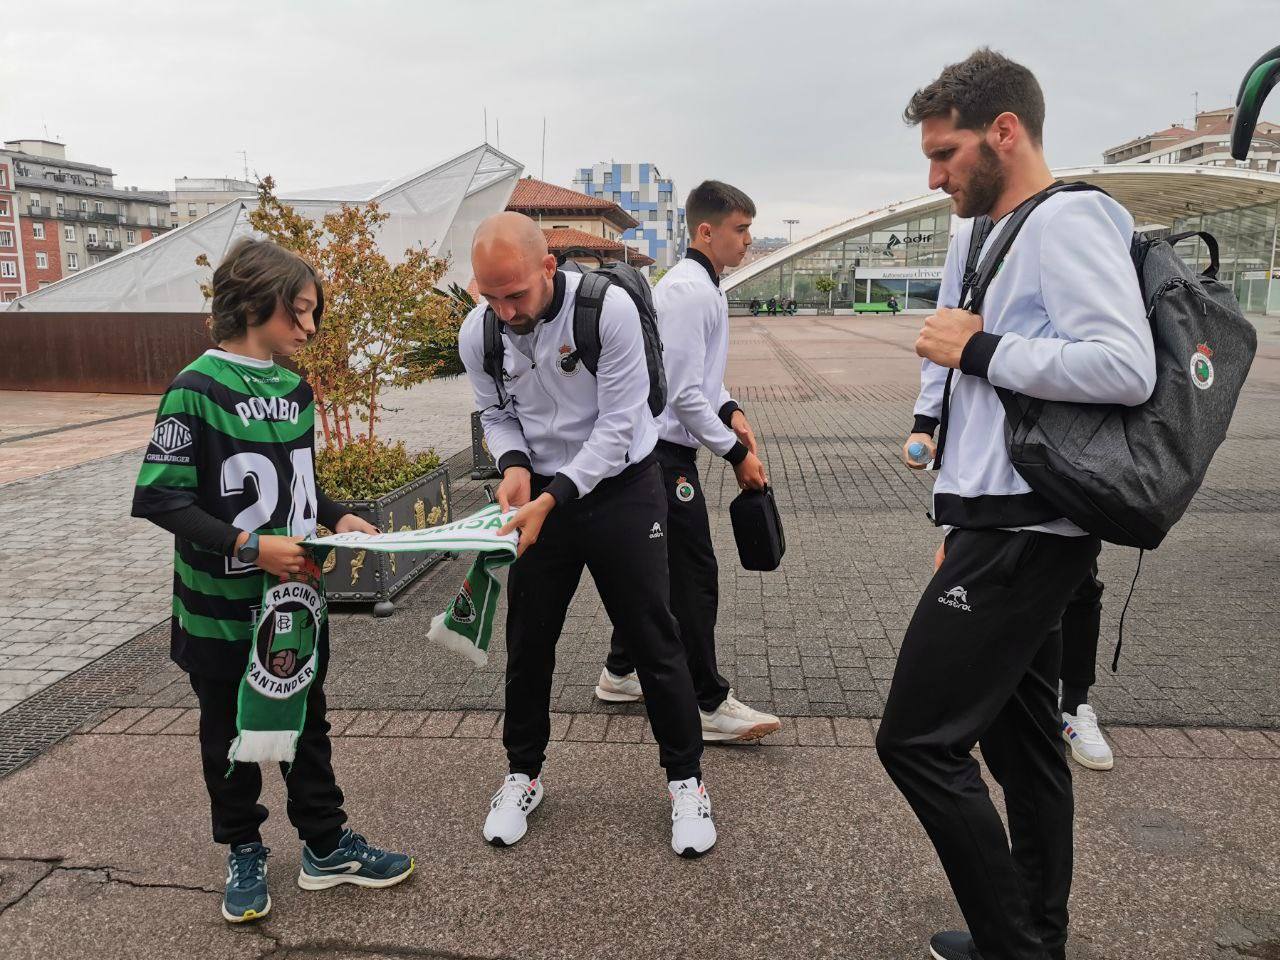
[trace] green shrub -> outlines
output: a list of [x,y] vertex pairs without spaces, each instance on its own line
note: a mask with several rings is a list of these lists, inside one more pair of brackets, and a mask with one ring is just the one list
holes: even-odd
[[410,454],[401,440],[391,443],[380,441],[370,442],[362,436],[338,449],[322,449],[316,453],[316,474],[318,487],[334,500],[375,500],[439,467],[441,460],[434,450]]

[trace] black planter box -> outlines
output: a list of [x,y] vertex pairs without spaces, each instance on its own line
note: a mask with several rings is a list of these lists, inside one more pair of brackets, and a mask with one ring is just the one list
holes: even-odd
[[[440,552],[394,553],[338,548],[331,552],[323,566],[326,595],[330,602],[374,602],[374,615],[388,615],[393,611],[392,598],[432,566],[450,555]],[[442,466],[377,500],[359,501],[336,501],[349,512],[357,514],[386,532],[422,529],[450,521],[449,476],[447,468]],[[322,527],[317,531],[322,535],[332,532]]]
[[471,433],[472,463],[471,480],[500,479],[502,475],[499,471],[487,445],[479,412],[471,412]]

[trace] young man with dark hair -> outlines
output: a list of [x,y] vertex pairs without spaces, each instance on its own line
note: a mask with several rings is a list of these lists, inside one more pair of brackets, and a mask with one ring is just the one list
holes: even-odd
[[[941,960],[1063,960],[1072,865],[1072,794],[1056,699],[1061,653],[1060,622],[1069,600],[1097,557],[1100,544],[1035,494],[1013,468],[1004,443],[1005,417],[995,386],[1048,400],[1137,405],[1148,399],[1156,381],[1153,343],[1129,250],[1134,220],[1124,208],[1100,192],[1063,192],[1049,197],[1030,213],[984,298],[981,316],[958,308],[973,223],[963,223],[950,243],[937,312],[926,320],[915,349],[924,359],[915,425],[902,454],[917,439],[933,449],[949,370],[954,372],[943,432],[945,450],[934,488],[934,518],[946,530],[935,568],[903,640],[877,743],[880,758],[932,839],[970,931],[935,935],[930,952]],[[987,215],[995,222],[986,250],[1008,224],[1010,213],[1054,183],[1042,149],[1044,98],[1032,72],[991,50],[979,50],[915,94],[905,112],[907,122],[920,125],[931,187],[950,193],[959,218]],[[1007,836],[971,753],[976,744],[1004,792],[1009,825]]]
[[[204,779],[210,797],[214,842],[230,846],[222,915],[234,923],[263,918],[270,912],[266,860],[260,829],[269,812],[259,802],[262,780],[258,763],[228,760],[238,729],[238,705],[265,578],[288,579],[300,573],[308,559],[299,541],[315,532],[317,521],[337,532],[378,532],[367,520],[343,511],[316,487],[314,472],[314,402],[311,388],[298,374],[274,361],[297,353],[318,330],[324,307],[322,286],[313,268],[298,256],[269,241],[245,239],[235,245],[214,272],[210,334],[216,345],[181,371],[161,400],[156,426],[135,487],[132,515],[146,518],[175,535],[171,656],[188,674],[200,708],[199,736]],[[292,764],[280,764],[288,796],[287,813],[304,844],[298,886],[312,891],[346,883],[383,888],[404,881],[415,865],[408,856],[378,849],[344,826],[343,796],[334,775],[323,685],[329,659],[328,621],[323,618],[313,642],[319,666],[306,694],[305,716]]]
[[[668,389],[667,407],[659,419],[656,455],[661,466],[670,529],[667,542],[672,610],[678,622],[699,704],[704,741],[755,741],[781,728],[777,717],[752,709],[737,699],[716,666],[715,629],[718,610],[718,569],[710,532],[709,517],[696,463],[698,448],[703,445],[732,464],[739,489],[762,489],[767,481],[752,428],[724,386],[729,327],[727,300],[718,283],[723,269],[740,264],[751,243],[750,228],[756,210],[744,192],[718,181],[705,181],[686,198],[686,217],[692,236],[687,255],[665,274],[654,289]],[[616,625],[611,650],[595,692],[605,702],[638,701],[643,692]]]
[[[519,508],[501,532],[519,531],[519,556],[508,573],[507,659],[503,737],[510,771],[491,800],[483,831],[486,841],[509,847],[526,835],[528,818],[546,794],[541,772],[550,735],[550,700],[557,642],[584,568],[589,570],[628,655],[636,665],[671,799],[672,849],[685,858],[704,854],[717,841],[710,800],[701,778],[702,739],[689,667],[670,608],[667,563],[668,522],[661,470],[653,452],[658,433],[649,405],[651,378],[638,308],[625,290],[612,284],[605,290],[598,317],[600,351],[594,375],[581,363],[561,362],[576,350],[574,315],[585,275],[560,271],[536,222],[508,211],[482,221],[473,241],[472,266],[483,302],[463,321],[458,344],[492,452],[504,476],[496,495],[503,511]],[[492,367],[486,370],[486,343],[491,334],[502,341],[501,397]]]

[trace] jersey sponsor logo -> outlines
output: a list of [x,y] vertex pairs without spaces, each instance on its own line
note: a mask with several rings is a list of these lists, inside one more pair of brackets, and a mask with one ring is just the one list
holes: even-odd
[[1214,382],[1214,368],[1211,359],[1214,353],[1207,344],[1198,344],[1196,351],[1192,356],[1190,363],[1190,372],[1193,385],[1202,390],[1207,390]]
[[658,539],[663,537],[663,533],[659,522],[654,522],[649,535],[649,539],[653,540]]
[[[157,423],[153,429],[151,444],[163,454],[172,454],[191,445],[192,441],[192,435],[189,429],[174,417],[170,417]],[[182,462],[187,462],[185,457]]]
[[968,601],[966,589],[961,586],[955,586],[946,591],[943,595],[938,598],[938,603],[958,609],[964,612],[972,612],[972,609]]
[[294,425],[298,422],[300,411],[299,404],[295,401],[290,401],[283,397],[262,398],[253,396],[247,400],[235,403],[235,410],[246,427],[254,420],[288,421]]

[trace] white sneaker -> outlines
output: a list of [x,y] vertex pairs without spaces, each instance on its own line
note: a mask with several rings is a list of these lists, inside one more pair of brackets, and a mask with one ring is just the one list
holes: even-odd
[[758,740],[779,730],[781,726],[780,720],[775,716],[755,710],[735,698],[731,690],[729,696],[712,714],[699,709],[704,742],[741,742]]
[[711,801],[704,785],[696,777],[680,781],[670,781],[668,787],[672,802],[672,848],[680,857],[692,858],[702,855],[714,846],[717,838],[715,826],[711,816]]
[[1062,712],[1062,737],[1070,746],[1072,758],[1085,767],[1094,770],[1109,770],[1113,768],[1114,760],[1113,752],[1099,729],[1097,716],[1092,707],[1087,704],[1081,704],[1076,715]]
[[520,840],[527,831],[527,817],[541,803],[545,790],[540,778],[531,781],[527,775],[513,773],[506,777],[501,787],[493,797],[483,830],[484,839],[495,846],[511,846]]
[[625,676],[615,676],[606,667],[601,673],[599,681],[595,689],[595,693],[598,699],[607,702],[635,702],[643,699],[643,691],[637,673],[633,671]]

